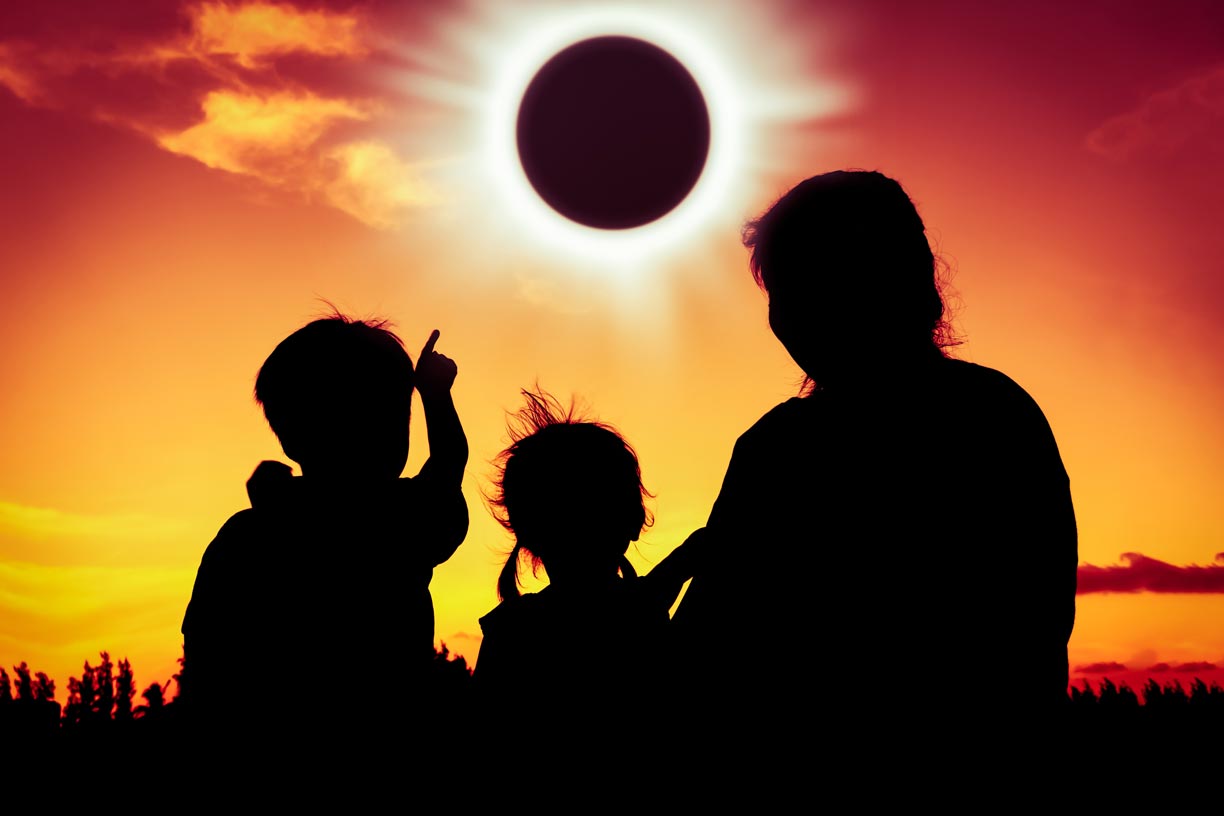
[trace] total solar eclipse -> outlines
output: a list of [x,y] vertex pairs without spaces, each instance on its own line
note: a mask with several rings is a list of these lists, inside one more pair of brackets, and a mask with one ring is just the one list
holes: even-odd
[[524,173],[537,194],[556,212],[574,222],[599,229],[622,230],[642,226],[663,217],[683,202],[700,178],[710,149],[710,118],[702,92],[688,70],[668,52],[644,40],[625,36],[601,36],[577,42],[558,52],[539,69],[523,94],[516,122],[517,149]]

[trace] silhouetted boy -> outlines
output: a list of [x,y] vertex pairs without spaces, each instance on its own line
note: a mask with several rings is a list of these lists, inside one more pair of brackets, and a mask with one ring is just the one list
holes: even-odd
[[[434,567],[448,559],[467,534],[468,512],[460,487],[469,450],[449,391],[457,372],[454,362],[432,350],[439,332],[432,333],[415,370],[399,338],[381,322],[353,320],[339,314],[307,324],[278,345],[259,372],[254,393],[287,456],[301,465],[302,477],[290,478],[287,466],[264,462],[248,484],[253,506],[232,516],[205,552],[183,624],[185,659],[184,695],[196,722],[213,735],[229,734],[234,727],[261,731],[274,737],[303,729],[328,731],[382,727],[387,715],[374,707],[375,694],[344,693],[345,680],[360,688],[360,676],[396,681],[399,689],[422,690],[433,655],[433,608],[428,588]],[[416,478],[399,478],[408,458],[411,397],[414,387],[420,392],[428,424],[430,457]]]

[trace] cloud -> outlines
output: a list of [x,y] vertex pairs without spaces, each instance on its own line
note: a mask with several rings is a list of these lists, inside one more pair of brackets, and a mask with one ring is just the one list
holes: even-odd
[[1127,564],[1103,567],[1086,564],[1078,568],[1077,595],[1101,592],[1224,593],[1224,552],[1215,556],[1217,564],[1208,566],[1191,565],[1177,566],[1137,553],[1123,553],[1120,558]]
[[1186,80],[1178,85],[1151,94],[1132,110],[1109,119],[1087,135],[1085,143],[1090,151],[1113,160],[1123,160],[1145,153],[1170,154],[1187,150],[1217,150],[1224,141],[1224,65]]
[[1221,671],[1220,665],[1207,661],[1193,661],[1178,663],[1159,662],[1142,669],[1136,668],[1131,668],[1124,664],[1112,661],[1104,661],[1074,666],[1072,674],[1118,675],[1125,674],[1146,676],[1168,674],[1188,674],[1201,675]]
[[1119,673],[1129,671],[1125,665],[1115,662],[1097,662],[1084,665],[1075,666],[1072,673],[1085,674],[1098,674]]
[[195,574],[195,568],[146,566],[128,567],[52,566],[22,562],[0,561],[0,618],[7,623],[0,634],[0,653],[7,655],[36,654],[63,647],[71,655],[78,643],[113,636],[122,641],[132,633],[177,628],[178,619],[167,620],[166,609],[173,609],[180,613],[185,606]]
[[[169,651],[181,642],[180,625],[195,574],[193,567],[150,566],[116,567],[62,565],[58,567],[0,559],[0,655],[8,666],[25,659],[34,669],[48,672],[65,689],[69,675],[79,675],[82,657],[91,658],[104,648],[115,657],[131,656],[140,682],[163,681],[174,670]],[[149,676],[146,672],[157,672],[162,676]]]
[[435,197],[420,180],[413,166],[399,159],[389,147],[376,141],[364,141],[344,144],[331,149],[326,155],[333,173],[323,186],[327,198],[337,208],[372,226],[386,228],[394,227],[405,210],[435,202]]
[[292,169],[330,127],[339,121],[366,119],[368,115],[359,105],[343,100],[320,98],[308,92],[283,92],[266,96],[220,89],[207,94],[202,103],[204,120],[180,132],[166,134],[157,139],[160,145],[172,152],[192,157],[210,167],[255,176],[274,183],[287,183]]
[[204,3],[191,9],[192,31],[188,51],[216,55],[230,55],[243,67],[254,67],[267,58],[295,52],[302,52],[327,56],[363,56],[368,51],[359,33],[360,20],[354,13],[338,13],[322,10],[299,10],[288,4],[254,2],[236,6],[224,3]]
[[1218,670],[1218,666],[1212,663],[1205,661],[1197,661],[1193,662],[1188,662],[1171,666],[1169,670],[1176,673],[1201,673]]
[[0,84],[6,87],[22,100],[28,102],[34,102],[38,97],[39,93],[38,84],[30,70],[23,65],[21,50],[14,44],[0,42]]
[[0,562],[28,562],[43,565],[87,565],[99,567],[139,567],[154,564],[164,564],[176,547],[197,545],[215,532],[187,519],[136,513],[87,514],[0,501]]
[[144,541],[154,541],[181,534],[187,527],[186,523],[173,519],[160,518],[139,514],[121,514],[95,515],[74,513],[48,508],[33,507],[0,501],[0,540],[12,536],[33,540],[60,539]]
[[[387,106],[354,88],[341,68],[371,54],[372,27],[359,10],[302,9],[288,3],[253,2],[241,3],[204,2],[184,6],[168,18],[163,7],[155,25],[134,28],[114,22],[103,32],[106,20],[91,19],[78,27],[49,20],[0,43],[0,82],[28,104],[60,109],[137,131],[172,153],[193,158],[210,168],[239,175],[328,204],[375,228],[393,228],[407,211],[435,201],[413,167],[373,132]],[[286,62],[285,57],[305,55],[328,61],[327,70],[304,68],[301,60]]]

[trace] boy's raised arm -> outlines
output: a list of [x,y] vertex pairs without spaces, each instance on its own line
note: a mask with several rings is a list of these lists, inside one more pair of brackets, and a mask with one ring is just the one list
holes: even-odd
[[429,456],[420,473],[435,481],[442,488],[460,487],[468,457],[468,444],[453,402],[451,388],[457,374],[457,366],[452,360],[433,349],[440,335],[439,330],[434,330],[418,358],[416,369],[416,387],[421,396],[427,428]]

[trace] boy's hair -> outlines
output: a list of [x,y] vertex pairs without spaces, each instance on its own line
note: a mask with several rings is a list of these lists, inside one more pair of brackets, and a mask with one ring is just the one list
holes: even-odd
[[[536,532],[568,524],[578,531],[596,515],[625,535],[625,541],[636,540],[642,529],[654,523],[644,499],[651,496],[642,482],[637,455],[626,439],[612,426],[583,416],[572,402],[568,408],[537,386],[536,391],[521,391],[527,403],[509,422],[510,445],[494,461],[498,469],[491,494],[486,497],[495,518],[517,539],[498,580],[498,597],[502,600],[520,595],[518,565],[523,553],[530,557],[533,574],[550,553],[540,552],[542,539]],[[635,574],[622,554],[619,566],[626,577]]]
[[376,422],[388,416],[409,416],[413,386],[413,365],[400,338],[389,329],[389,320],[351,318],[337,311],[329,316],[312,321],[288,336],[273,350],[258,373],[253,394],[289,457],[298,461],[313,454],[320,430],[346,423]]

